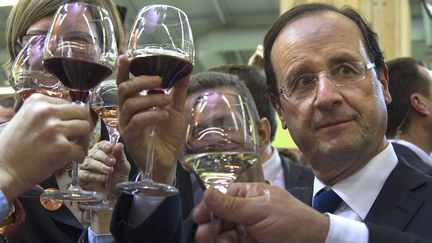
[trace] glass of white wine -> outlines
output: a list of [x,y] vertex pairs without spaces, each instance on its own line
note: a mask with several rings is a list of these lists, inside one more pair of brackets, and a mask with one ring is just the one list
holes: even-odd
[[[229,184],[235,181],[238,177],[242,173],[257,162],[258,143],[256,129],[246,98],[242,97],[236,92],[217,92],[205,93],[197,97],[192,108],[187,126],[182,164],[186,169],[193,172],[206,188],[213,187],[226,194]],[[214,240],[216,240],[218,233],[218,221],[213,215],[212,220],[214,232]]]

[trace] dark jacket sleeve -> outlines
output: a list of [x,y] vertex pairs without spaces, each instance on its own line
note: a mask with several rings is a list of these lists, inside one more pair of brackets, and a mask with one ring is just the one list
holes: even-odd
[[181,236],[182,210],[180,196],[180,194],[166,198],[158,208],[154,211],[152,215],[139,226],[135,227],[129,224],[128,219],[129,212],[133,197],[129,195],[122,194],[120,197],[114,210],[113,217],[111,223],[111,232],[114,238],[118,242],[145,242],[149,243],[153,242],[158,243],[162,242],[171,243],[169,242],[175,243],[180,242]]

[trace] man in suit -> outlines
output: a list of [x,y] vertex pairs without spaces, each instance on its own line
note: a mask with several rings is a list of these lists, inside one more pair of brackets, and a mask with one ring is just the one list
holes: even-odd
[[[270,104],[266,90],[265,77],[263,71],[253,67],[245,65],[236,65],[215,68],[216,71],[234,74],[244,81],[249,86],[247,87],[231,75],[226,75],[218,73],[203,73],[194,77],[187,90],[187,101],[184,110],[185,114],[190,111],[193,100],[197,95],[205,91],[226,87],[230,87],[247,94],[251,89],[255,101],[260,119],[257,121],[258,125],[259,141],[259,160],[263,165],[266,180],[283,188],[288,188],[308,186],[312,185],[313,177],[312,173],[310,169],[296,164],[278,154],[277,150],[272,147],[270,143],[274,137],[276,126],[275,113]],[[162,219],[160,212],[171,212],[170,221],[179,212],[165,209],[174,205],[182,209],[183,217],[187,217],[189,213],[187,200],[193,199],[192,205],[202,199],[202,191],[197,184],[194,177],[192,182],[187,182],[188,176],[185,177],[181,169],[177,169],[177,183],[184,183],[180,187],[183,200],[182,204],[176,203],[168,203],[176,198],[167,198],[158,202],[162,204],[150,215],[147,213],[139,214],[142,210],[135,208],[129,209],[128,205],[137,206],[138,203],[144,200],[141,198],[133,198],[125,195],[120,199],[113,222],[113,233],[118,241],[122,241],[134,239],[137,241],[142,240],[151,241],[150,236],[156,241],[161,242],[169,241],[178,242],[177,238],[166,240],[163,238],[156,238],[158,234],[154,232],[151,234],[145,233],[150,226],[156,226],[156,232],[162,232],[163,236],[169,237],[174,235],[165,233],[154,219]],[[193,242],[195,230],[191,220],[186,219],[182,224],[182,242]],[[169,226],[169,222],[162,222],[163,227]],[[143,220],[146,216],[150,217],[147,221]],[[138,233],[139,236],[134,236],[133,232]],[[189,199],[184,199],[186,194]],[[140,222],[135,224],[132,223],[138,221]],[[151,225],[147,222],[152,222]],[[126,222],[129,220],[133,222]]]
[[388,124],[386,134],[387,138],[390,138],[396,153],[402,156],[414,167],[430,175],[432,174],[432,159],[431,155],[432,149],[432,133],[430,132],[432,128],[432,77],[424,62],[410,57],[405,57],[388,61],[387,64],[389,71],[389,91],[393,99],[388,106]]
[[200,224],[197,230],[197,239],[202,242],[209,241],[212,233],[209,223],[209,211],[227,221],[221,237],[232,240],[239,236],[228,222],[242,224],[249,237],[264,242],[408,242],[423,239],[432,240],[432,235],[428,223],[432,210],[432,179],[407,165],[403,157],[398,157],[385,137],[387,122],[386,105],[391,102],[388,86],[388,71],[375,34],[357,12],[348,8],[340,9],[324,4],[305,4],[291,9],[279,17],[267,33],[264,42],[264,60],[267,82],[272,102],[282,122],[283,127],[288,130],[301,151],[306,162],[310,164],[316,177],[313,188],[294,195],[313,205],[314,209],[298,201],[289,193],[264,184],[238,184],[231,187],[226,195],[211,189],[206,191],[203,199],[194,212],[194,219]]
[[[313,174],[311,169],[294,162],[287,157],[281,155],[276,148],[271,145],[274,139],[276,133],[277,125],[275,110],[271,105],[268,92],[266,88],[266,78],[263,70],[249,65],[233,64],[235,65],[225,65],[209,69],[212,71],[222,72],[232,74],[237,76],[245,83],[253,98],[260,118],[260,136],[260,152],[264,175],[266,181],[273,185],[286,189],[297,187],[311,186],[313,182]],[[193,92],[190,86],[189,93]]]

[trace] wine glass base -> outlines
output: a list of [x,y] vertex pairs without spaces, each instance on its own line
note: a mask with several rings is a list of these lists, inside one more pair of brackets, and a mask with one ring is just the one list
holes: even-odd
[[88,204],[82,204],[80,205],[80,209],[84,210],[99,211],[111,211],[115,208],[109,203],[103,203],[102,201],[102,203],[94,205]]
[[172,196],[178,193],[178,191],[176,187],[152,181],[145,181],[133,182],[129,181],[127,182],[123,182],[116,185],[116,188],[120,191],[121,191],[127,194],[136,195],[150,196],[163,197]]
[[54,191],[46,191],[40,196],[43,198],[54,200],[72,201],[83,202],[99,202],[105,199],[105,196],[101,193],[89,191],[87,191],[79,189],[79,190]]

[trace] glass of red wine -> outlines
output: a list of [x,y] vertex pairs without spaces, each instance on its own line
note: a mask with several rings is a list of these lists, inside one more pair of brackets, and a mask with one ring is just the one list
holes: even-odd
[[[143,90],[142,95],[151,95],[155,93],[165,93],[180,80],[192,72],[194,63],[194,46],[192,33],[187,15],[181,10],[175,7],[167,5],[149,5],[140,10],[137,16],[129,37],[127,51],[128,56],[131,61],[130,71],[134,76],[147,75],[156,75],[161,77],[162,81],[162,86],[156,90]],[[126,193],[133,194],[139,194],[155,196],[168,196],[175,195],[178,191],[175,187],[153,181],[152,174],[153,166],[155,129],[153,125],[150,129],[147,149],[146,168],[144,172],[144,180],[136,182],[124,182],[117,185],[118,189]]]
[[[105,9],[95,5],[83,2],[70,2],[64,4],[57,10],[45,41],[45,46],[43,55],[45,68],[60,80],[69,90],[69,94],[74,104],[88,107],[90,91],[112,74],[117,56],[117,45],[112,22],[109,12]],[[77,175],[78,171],[76,162],[72,162],[72,182],[66,190],[45,193],[41,196],[51,199],[59,199],[69,201],[79,201],[83,202],[96,201],[100,201],[105,198],[103,194],[95,192],[82,190],[79,185]]]
[[[30,38],[27,43],[23,43],[23,47],[17,55],[13,63],[8,81],[11,86],[20,96],[24,100],[34,93],[39,93],[53,97],[66,98],[68,97],[68,93],[66,89],[60,81],[45,69],[43,65],[43,50],[45,38],[45,35],[35,35]],[[21,197],[27,198],[32,197],[38,197],[43,193],[44,189],[39,185],[36,185],[19,196]]]

